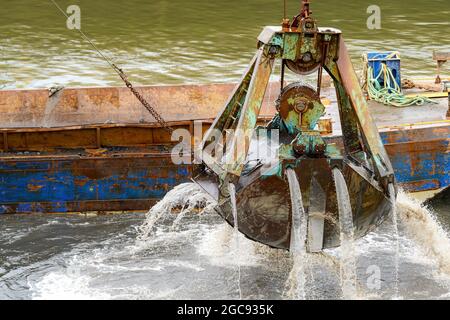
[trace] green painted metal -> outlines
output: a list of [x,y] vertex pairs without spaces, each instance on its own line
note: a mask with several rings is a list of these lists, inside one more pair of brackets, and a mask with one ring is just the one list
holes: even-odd
[[298,51],[298,47],[300,36],[298,33],[287,33],[283,35],[284,42],[283,40],[282,44],[283,42],[282,53],[282,58],[288,60],[296,60],[297,58]]
[[[230,174],[239,177],[244,167],[247,157],[250,144],[261,108],[274,63],[274,54],[272,54],[271,46],[265,46],[258,50],[257,59],[254,73],[248,89],[245,101],[240,112],[240,117],[236,127],[236,135],[231,143],[230,153],[234,156],[234,160],[228,167],[227,172],[222,175],[223,180]],[[240,142],[244,143],[243,147],[239,147]]]
[[[335,29],[320,29],[314,34],[298,32],[283,32],[280,28],[272,27],[267,27],[259,37],[260,45],[258,51],[241,83],[231,97],[224,110],[217,118],[212,128],[222,131],[231,128],[236,129],[237,135],[231,142],[230,154],[234,156],[232,163],[225,166],[208,165],[224,182],[230,174],[238,178],[241,174],[247,154],[248,148],[259,113],[275,59],[282,59],[291,63],[294,72],[308,72],[320,65],[330,74],[334,81],[339,102],[339,108],[346,152],[358,156],[363,152],[367,152],[380,178],[393,179],[393,172],[379,135],[369,113],[367,105],[351,63],[340,31]],[[323,113],[324,109],[320,102],[313,102],[315,106],[302,115],[296,112],[290,112],[288,117],[283,121],[284,129],[291,134],[314,130],[318,120]],[[309,141],[310,137],[297,137],[296,141]],[[237,148],[238,143],[245,143],[245,148]]]

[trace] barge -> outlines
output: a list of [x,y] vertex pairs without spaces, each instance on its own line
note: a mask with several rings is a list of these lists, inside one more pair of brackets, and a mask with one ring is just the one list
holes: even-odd
[[[171,157],[172,148],[178,142],[173,140],[170,133],[159,125],[134,97],[126,87],[105,87],[101,88],[69,88],[53,91],[45,89],[0,91],[0,210],[0,214],[19,213],[58,213],[146,211],[172,188],[181,183],[191,181],[193,173],[193,164],[173,164]],[[449,139],[450,135],[450,121],[446,117],[448,106],[447,98],[437,100],[438,104],[401,108],[394,108],[370,102],[369,106],[394,169],[398,185],[410,192],[438,191],[450,185]],[[203,132],[207,130],[235,87],[235,84],[209,84],[205,85],[149,86],[136,88],[140,93],[153,104],[172,128],[188,130],[193,136],[198,122]],[[337,100],[332,87],[324,87],[320,96],[326,107],[326,114],[322,121],[325,128],[324,137],[339,144],[341,133],[337,107]],[[265,125],[276,113],[275,101],[280,93],[279,82],[269,84],[258,122]]]

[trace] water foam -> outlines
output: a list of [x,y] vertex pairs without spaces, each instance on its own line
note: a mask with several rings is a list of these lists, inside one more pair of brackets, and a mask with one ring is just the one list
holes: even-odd
[[397,209],[401,224],[407,236],[414,240],[417,245],[424,251],[426,255],[437,262],[440,270],[450,275],[450,240],[448,235],[436,218],[433,212],[424,206],[418,201],[407,195],[404,191],[400,191],[397,198]]
[[196,249],[198,254],[207,259],[210,264],[223,267],[236,267],[236,259],[239,259],[239,265],[242,267],[254,267],[259,266],[261,261],[263,261],[267,254],[272,252],[274,250],[254,242],[246,238],[241,234],[238,234],[239,240],[239,250],[240,254],[236,257],[234,249],[236,245],[236,242],[234,238],[235,234],[234,230],[227,223],[223,223],[216,226],[209,232],[205,232]]
[[332,170],[335,182],[339,213],[340,237],[341,245],[340,249],[341,255],[340,275],[342,291],[344,299],[357,299],[357,284],[356,261],[356,254],[354,242],[354,233],[353,218],[349,195],[345,180],[340,170],[336,168]]
[[194,183],[185,183],[177,186],[167,193],[164,198],[149,210],[145,221],[138,229],[139,233],[138,240],[145,241],[154,234],[154,228],[156,223],[162,219],[169,216],[177,210],[179,210],[178,216],[173,223],[172,228],[175,228],[186,214],[197,211],[200,214],[211,211],[216,204],[209,195],[196,184]]

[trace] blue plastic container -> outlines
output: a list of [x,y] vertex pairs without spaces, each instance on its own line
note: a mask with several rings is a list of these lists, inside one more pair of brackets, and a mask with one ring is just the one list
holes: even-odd
[[[367,57],[368,65],[373,68],[373,78],[377,77],[380,72],[382,64],[386,64],[389,69],[391,70],[394,77],[396,81],[401,89],[401,69],[400,56],[398,52],[393,51],[391,52],[371,52],[367,53]],[[379,80],[380,84],[384,87],[384,78],[382,74]]]

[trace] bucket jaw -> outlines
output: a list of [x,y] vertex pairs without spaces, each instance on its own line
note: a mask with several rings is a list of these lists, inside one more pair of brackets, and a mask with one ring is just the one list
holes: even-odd
[[[391,210],[392,202],[388,194],[388,186],[395,183],[393,170],[353,68],[341,32],[332,28],[319,28],[315,20],[310,17],[308,5],[307,15],[304,9],[289,27],[284,20],[283,27],[266,27],[258,38],[258,49],[246,72],[206,134],[200,148],[202,164],[195,169],[194,180],[218,201],[217,210],[230,224],[234,223],[228,188],[230,182],[236,186],[239,230],[249,238],[276,248],[289,249],[292,217],[291,198],[285,170],[293,168],[298,178],[305,211],[308,216],[308,233],[307,242],[310,252],[339,245],[339,208],[333,171],[336,167],[345,179],[350,197],[355,237],[361,237],[381,223]],[[285,87],[283,81],[280,95],[277,101],[277,114],[266,127],[256,127],[258,118],[275,61],[281,59],[283,80],[286,68],[300,75],[318,72],[317,88],[306,86],[301,83],[293,83]],[[320,90],[323,70],[330,75],[335,85],[342,131],[342,147],[332,143],[317,130],[317,122],[324,113],[325,108],[320,100]],[[251,146],[255,139],[262,137],[266,142],[262,150],[273,150],[273,141],[277,140],[276,155],[269,157],[253,156]]]

